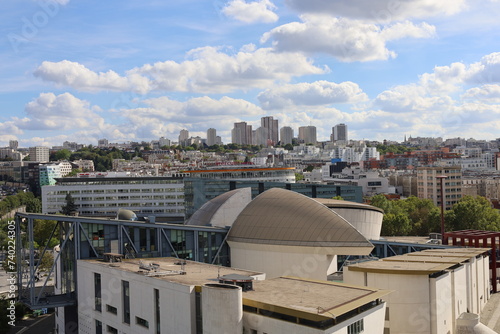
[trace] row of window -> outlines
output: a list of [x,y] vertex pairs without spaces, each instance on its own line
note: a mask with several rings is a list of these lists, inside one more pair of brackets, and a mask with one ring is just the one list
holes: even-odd
[[[131,320],[130,301],[130,285],[128,281],[122,280],[122,294],[121,292],[122,300],[121,299],[123,312],[122,315],[122,322],[129,325]],[[102,313],[101,273],[94,273],[94,286],[95,310]],[[156,320],[156,334],[160,334],[160,314],[159,293],[159,289],[154,289],[154,298],[153,298],[155,314],[154,316]],[[135,324],[144,328],[149,329],[149,321],[135,315]],[[96,319],[95,321],[96,334],[102,334],[103,326],[102,322]],[[106,311],[114,315],[118,315],[118,309],[114,306],[106,304]],[[117,329],[108,325],[106,327],[107,333],[118,333]]]
[[57,195],[64,196],[68,193],[73,195],[80,194],[90,194],[95,193],[93,194],[116,193],[160,193],[177,192],[184,193],[184,187],[178,187],[176,188],[146,188],[138,189],[140,188],[122,189],[95,189],[73,190],[60,190],[47,192],[47,195],[51,196]]

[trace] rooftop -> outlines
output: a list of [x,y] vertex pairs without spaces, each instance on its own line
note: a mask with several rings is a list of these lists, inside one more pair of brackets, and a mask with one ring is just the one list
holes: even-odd
[[[310,280],[291,277],[281,277],[267,280],[253,280],[253,290],[243,292],[243,305],[251,307],[312,321],[322,321],[345,315],[377,300],[390,293],[390,291],[331,282]],[[145,258],[141,259],[127,259],[120,262],[111,263],[96,259],[85,260],[81,261],[149,277],[185,285],[203,286],[204,284],[218,282],[218,277],[224,276],[236,278],[246,278],[250,276],[262,278],[262,273],[189,261],[180,260],[176,258]],[[156,266],[156,271],[143,269],[148,266]],[[186,274],[179,274],[182,270]],[[181,265],[185,261],[185,265]]]
[[[138,274],[172,282],[184,285],[189,285],[200,286],[206,283],[211,283],[218,282],[218,277],[231,274],[235,274],[243,276],[258,276],[263,274],[259,272],[238,269],[196,262],[167,257],[156,258],[125,259],[121,262],[115,262],[113,263],[105,262],[99,259],[81,260],[82,261],[100,265],[104,267],[112,267],[115,269]],[[150,266],[158,265],[156,271],[152,270],[141,269],[140,267]],[[181,274],[182,270],[186,274]]]
[[318,321],[324,318],[330,318],[340,316],[378,299],[390,293],[390,291],[330,282],[309,280],[291,277],[281,277],[267,280],[254,282],[254,290],[243,293],[244,305],[246,305],[291,315],[300,313],[300,317]]
[[437,249],[427,250],[419,252],[415,252],[397,256],[385,258],[381,260],[358,263],[348,266],[349,270],[356,271],[401,274],[424,275],[428,275],[449,269],[454,266],[465,262],[472,258],[486,253],[489,249],[487,248],[456,248],[450,249]]

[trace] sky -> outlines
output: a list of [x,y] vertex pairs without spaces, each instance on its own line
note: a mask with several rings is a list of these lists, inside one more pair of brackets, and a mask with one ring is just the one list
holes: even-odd
[[319,141],[329,140],[333,125],[347,123],[350,140],[402,140],[406,137],[470,138],[492,140],[500,136],[500,0],[185,0],[181,1],[143,0],[100,1],[92,0],[2,0],[0,7],[0,146],[8,146],[10,140],[18,140],[20,147],[61,145],[65,141],[96,145],[98,139],[105,138],[111,142],[150,141],[164,137],[177,142],[180,130],[187,129],[190,135],[205,138],[207,129],[215,128],[225,144],[231,142],[231,130],[236,122],[245,121],[256,129],[265,115],[279,120],[279,127],[290,126],[297,137],[299,126],[316,126]]

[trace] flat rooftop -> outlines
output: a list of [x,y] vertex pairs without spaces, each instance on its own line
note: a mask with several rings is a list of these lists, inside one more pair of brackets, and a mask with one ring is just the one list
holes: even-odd
[[243,293],[244,305],[295,316],[317,321],[327,318],[337,317],[374,301],[390,293],[392,291],[375,289],[325,281],[319,281],[303,279],[292,277],[281,277],[260,281],[256,281],[253,286],[254,290]]
[[[112,263],[97,259],[78,260],[105,267],[137,274],[184,285],[201,286],[207,283],[218,283],[218,277],[230,275],[234,277],[255,277],[253,284],[253,290],[243,292],[243,305],[255,308],[283,314],[290,316],[313,321],[321,321],[343,315],[365,305],[373,302],[390,293],[390,291],[331,282],[311,280],[289,277],[276,278],[264,280],[265,274],[258,272],[219,266],[191,261],[186,261],[175,258],[143,258],[141,259],[126,259],[121,262]],[[157,265],[156,271],[140,269],[140,261],[147,266],[152,264]],[[180,265],[183,261],[186,265]],[[179,274],[183,270],[185,274]]]
[[386,273],[420,275],[428,275],[449,269],[454,266],[470,260],[470,259],[485,253],[490,249],[487,248],[455,248],[451,249],[436,249],[420,251],[397,256],[390,257],[375,261],[362,262],[348,266],[349,270],[356,271]]
[[[200,286],[206,283],[211,283],[218,282],[218,277],[233,274],[244,276],[262,276],[264,273],[214,265],[168,257],[163,257],[159,258],[147,258],[125,259],[121,262],[110,263],[99,259],[79,260],[86,262],[97,264],[106,267],[113,267],[114,269],[134,273],[140,275],[173,282],[184,285],[189,285]],[[140,269],[140,261],[144,265],[157,264],[156,272],[152,270]],[[179,274],[183,270],[185,274]],[[184,261],[185,265],[181,265]]]

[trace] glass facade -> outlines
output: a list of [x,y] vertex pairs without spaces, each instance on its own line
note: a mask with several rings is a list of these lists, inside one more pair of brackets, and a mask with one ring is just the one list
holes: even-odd
[[344,200],[362,203],[362,187],[358,186],[348,185],[320,184],[291,183],[277,182],[262,182],[250,180],[246,181],[238,181],[196,178],[186,178],[184,182],[185,198],[185,220],[190,217],[207,202],[220,195],[231,190],[249,187],[251,188],[252,198],[265,191],[272,188],[279,188],[291,190],[313,198],[331,198],[337,196],[341,196]]

